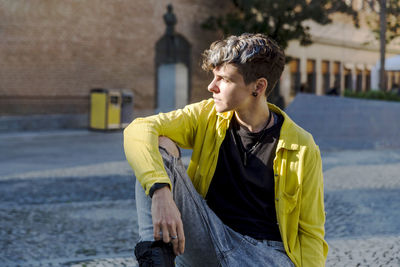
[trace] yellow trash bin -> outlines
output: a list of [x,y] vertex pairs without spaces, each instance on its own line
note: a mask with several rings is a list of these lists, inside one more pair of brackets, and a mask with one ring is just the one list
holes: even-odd
[[95,130],[104,130],[121,129],[121,92],[118,90],[110,90],[99,88],[90,90],[90,129]]

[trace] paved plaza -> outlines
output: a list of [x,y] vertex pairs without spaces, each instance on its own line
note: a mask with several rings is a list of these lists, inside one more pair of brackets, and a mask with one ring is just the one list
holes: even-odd
[[[102,133],[83,131],[61,131],[55,132],[0,134],[0,210],[0,266],[138,266],[132,254],[137,237],[137,226],[134,196],[134,178],[131,170],[125,159],[122,146],[122,132]],[[330,246],[327,266],[400,266],[400,149],[366,149],[362,150],[322,150],[325,185],[325,202],[327,215],[326,238]],[[189,158],[189,151],[184,151],[184,160],[187,164]]]

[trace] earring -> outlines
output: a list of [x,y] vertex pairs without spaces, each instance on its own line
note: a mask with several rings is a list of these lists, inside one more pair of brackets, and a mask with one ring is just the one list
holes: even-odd
[[252,92],[252,96],[257,97],[258,95],[258,93],[256,92]]

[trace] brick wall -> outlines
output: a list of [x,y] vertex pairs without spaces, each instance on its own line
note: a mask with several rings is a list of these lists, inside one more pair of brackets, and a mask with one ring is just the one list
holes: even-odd
[[221,11],[228,4],[227,0],[214,4],[212,0],[114,0],[58,1],[36,0],[0,0],[0,114],[40,114],[63,113],[88,113],[89,90],[97,87],[131,89],[135,94],[135,108],[143,110],[154,108],[155,78],[154,60],[155,52],[154,47],[157,40],[164,34],[165,26],[162,16],[166,11],[166,5],[172,2],[178,22],[175,30],[184,35],[192,45],[192,102],[208,97],[206,89],[209,78],[200,68],[200,54],[218,35],[201,29],[200,24],[210,14]]

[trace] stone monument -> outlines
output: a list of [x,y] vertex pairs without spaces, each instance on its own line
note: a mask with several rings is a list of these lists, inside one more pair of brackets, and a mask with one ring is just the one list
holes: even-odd
[[178,108],[182,108],[187,104],[190,97],[191,75],[190,59],[191,45],[181,34],[175,32],[175,26],[177,22],[177,18],[173,12],[173,7],[170,3],[167,7],[167,12],[163,17],[164,21],[166,24],[166,33],[156,42],[156,55],[155,59],[156,75],[156,92],[155,96],[156,108],[157,112],[166,112]]

